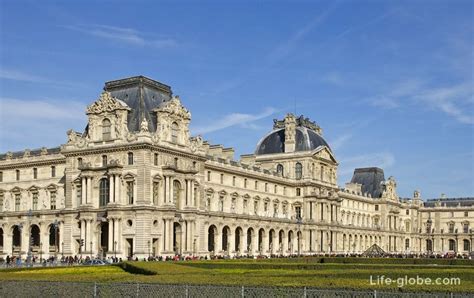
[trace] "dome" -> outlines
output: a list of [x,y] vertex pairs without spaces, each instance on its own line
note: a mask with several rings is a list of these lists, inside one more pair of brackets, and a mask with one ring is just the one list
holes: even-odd
[[[326,146],[330,151],[330,148],[326,141],[316,132],[313,130],[303,126],[297,126],[295,130],[295,152],[307,151],[311,151],[321,146]],[[285,151],[285,128],[276,128],[269,133],[260,140],[257,146],[255,153],[257,155],[284,153]]]

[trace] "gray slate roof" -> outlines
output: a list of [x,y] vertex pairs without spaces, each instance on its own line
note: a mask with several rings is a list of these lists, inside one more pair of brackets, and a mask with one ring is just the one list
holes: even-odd
[[385,181],[384,175],[384,171],[382,169],[375,167],[371,167],[367,168],[358,168],[354,170],[353,176],[350,183],[357,183],[362,185],[362,193],[369,193],[374,198],[380,198],[382,194],[382,186],[381,182]]
[[464,198],[446,198],[432,199],[428,199],[424,204],[425,207],[435,207],[436,202],[440,202],[442,207],[443,206],[450,207],[455,207],[459,205],[460,203],[460,206],[474,206],[474,197],[468,197]]
[[[60,153],[61,149],[60,147],[55,147],[51,148],[47,148],[47,153],[50,154],[55,154]],[[35,156],[40,156],[41,154],[42,148],[37,148],[39,149],[34,149],[30,150],[30,156],[34,157]],[[12,152],[12,158],[21,158],[24,156],[25,150],[21,151]],[[4,154],[0,154],[0,160],[5,160],[7,155],[6,153],[2,153]]]
[[131,109],[128,115],[128,129],[132,132],[138,132],[140,129],[140,125],[144,117],[148,121],[149,131],[153,132],[156,131],[156,114],[151,111],[164,102],[169,101],[172,97],[171,87],[169,86],[143,76],[137,76],[128,78],[106,82],[105,85],[104,90],[109,91],[112,96],[125,102]]

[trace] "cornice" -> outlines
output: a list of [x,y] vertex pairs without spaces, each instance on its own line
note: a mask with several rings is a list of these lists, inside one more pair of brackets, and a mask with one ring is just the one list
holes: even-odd
[[65,164],[67,159],[63,156],[60,157],[43,160],[10,160],[13,162],[5,164],[0,164],[0,170],[16,169],[23,168],[27,168],[37,166],[54,165],[61,164]]

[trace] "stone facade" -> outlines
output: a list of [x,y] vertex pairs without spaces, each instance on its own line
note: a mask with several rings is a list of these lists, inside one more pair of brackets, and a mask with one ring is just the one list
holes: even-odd
[[[338,187],[337,174],[338,161],[322,137],[321,128],[307,119],[289,114],[282,120],[274,122],[274,132],[261,139],[255,154],[245,155],[235,162],[233,149],[207,143],[199,136],[191,138],[189,130],[191,115],[178,98],[172,96],[168,86],[143,77],[136,77],[107,83],[98,100],[87,107],[88,125],[84,132],[67,131],[67,143],[57,148],[9,152],[0,156],[0,256],[17,255],[25,257],[30,248],[33,255],[45,257],[56,255],[76,255],[134,257],[181,255],[275,255],[337,253],[361,253],[375,243],[387,252],[410,253],[442,253],[450,251],[464,254],[472,251],[474,207],[474,199],[438,199],[424,202],[417,190],[411,199],[401,199],[396,192],[396,180],[392,177],[369,185],[359,181],[359,172],[378,172],[374,177],[384,177],[381,169],[357,169],[353,181],[344,188]],[[136,89],[136,99],[128,97]],[[375,192],[361,190],[376,187]],[[156,102],[154,93],[162,96]]]

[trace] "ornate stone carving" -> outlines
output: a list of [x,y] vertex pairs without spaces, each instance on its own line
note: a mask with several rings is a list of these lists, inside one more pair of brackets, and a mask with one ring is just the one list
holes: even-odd
[[387,181],[382,182],[383,190],[382,194],[382,198],[384,198],[392,200],[398,200],[398,196],[396,192],[396,182],[394,178],[395,177],[390,176]]
[[142,122],[141,120],[140,128],[140,132],[149,132],[148,126],[148,122],[146,118],[143,118]]
[[86,113],[89,114],[100,114],[104,112],[112,112],[116,110],[128,110],[129,108],[120,101],[112,96],[109,91],[103,91],[101,94],[99,99],[95,102],[89,106],[87,108]]
[[178,117],[184,120],[189,120],[191,119],[191,115],[189,111],[182,105],[180,101],[179,96],[175,96],[163,106],[157,109],[161,112],[164,112],[170,114],[168,115],[173,115]]
[[197,150],[201,149],[203,144],[203,140],[201,136],[199,135],[196,137],[194,137],[190,138],[190,149],[192,152],[196,152]]
[[30,149],[25,149],[23,156],[23,158],[27,158],[30,157],[31,153]]

